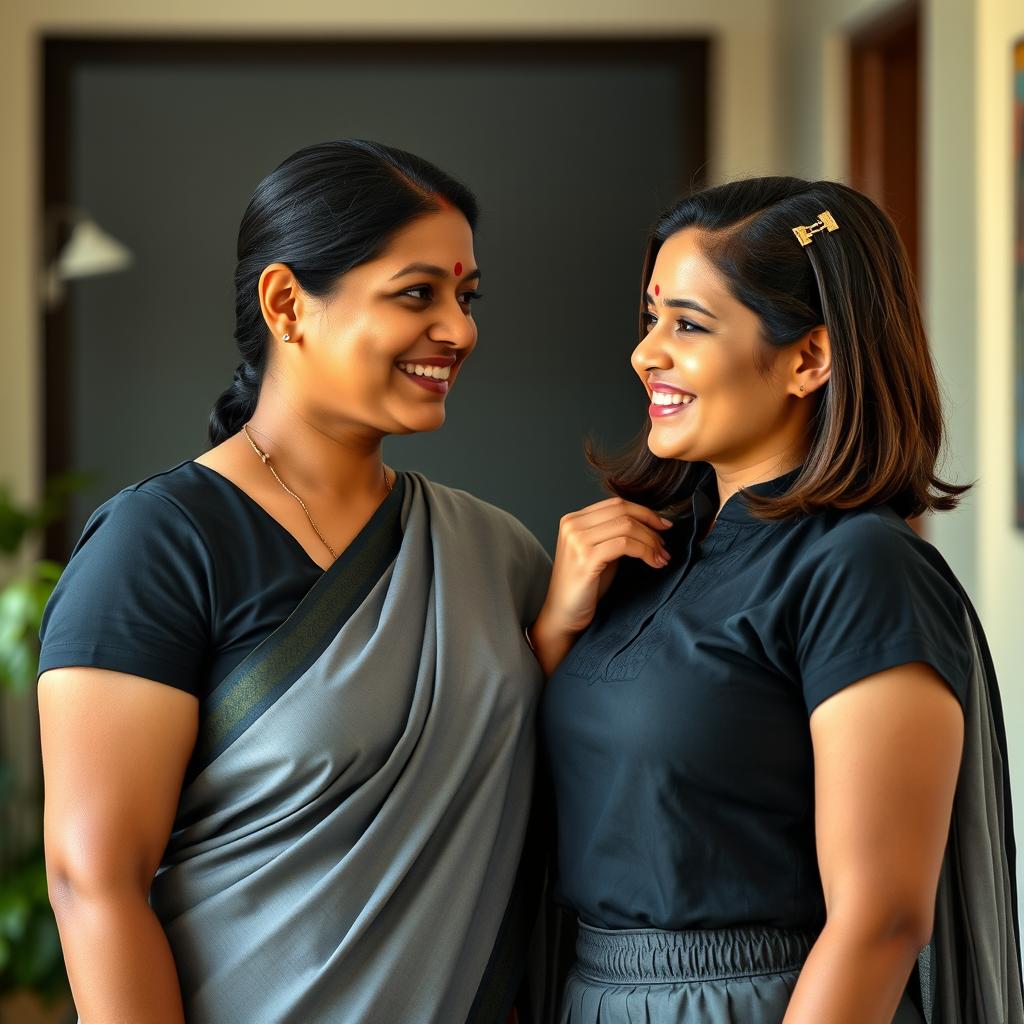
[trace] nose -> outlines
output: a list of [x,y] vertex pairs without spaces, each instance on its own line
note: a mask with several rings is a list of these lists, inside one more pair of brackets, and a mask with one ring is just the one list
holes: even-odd
[[635,371],[642,376],[650,370],[659,369],[669,369],[672,365],[672,360],[665,347],[659,342],[657,327],[643,337],[631,355],[631,363]]
[[477,327],[472,317],[466,313],[455,296],[439,310],[437,317],[428,330],[430,340],[459,350],[470,349],[474,346],[477,338]]

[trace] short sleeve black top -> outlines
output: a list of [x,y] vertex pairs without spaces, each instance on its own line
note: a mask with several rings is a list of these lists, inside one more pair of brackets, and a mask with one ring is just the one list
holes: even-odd
[[[216,472],[196,462],[187,462],[119,492],[92,515],[46,608],[41,629],[40,672],[61,667],[81,666],[109,669],[155,680],[203,697],[290,615],[323,573],[295,538],[240,488]],[[404,485],[400,473],[395,487]]]
[[[587,924],[609,928],[716,928],[747,924],[811,930],[824,924],[824,902],[815,851],[813,769],[809,716],[820,702],[868,675],[911,661],[930,664],[964,704],[971,666],[963,599],[924,554],[928,547],[889,506],[821,513],[773,524],[753,517],[741,495],[730,497],[703,543],[718,503],[715,476],[708,470],[694,496],[692,511],[666,533],[672,563],[659,572],[636,560],[624,560],[592,623],[550,679],[542,703],[541,726],[556,797],[559,897]],[[797,471],[750,490],[763,494],[785,493]]]

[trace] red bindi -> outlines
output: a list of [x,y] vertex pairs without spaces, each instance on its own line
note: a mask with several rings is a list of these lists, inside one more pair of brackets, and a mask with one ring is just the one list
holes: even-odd
[[463,268],[463,264],[460,262],[456,262],[454,266],[454,272],[456,276],[461,275]]
[[655,284],[654,292],[656,296],[660,295],[660,285]]

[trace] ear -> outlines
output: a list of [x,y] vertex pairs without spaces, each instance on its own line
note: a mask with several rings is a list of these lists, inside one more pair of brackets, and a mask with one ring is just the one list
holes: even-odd
[[272,263],[262,271],[258,284],[258,294],[264,320],[274,338],[294,342],[299,341],[299,323],[302,313],[303,293],[291,269],[284,263]]
[[831,346],[827,326],[819,325],[813,329],[794,346],[795,350],[786,390],[797,397],[804,398],[819,390],[829,380],[831,369]]

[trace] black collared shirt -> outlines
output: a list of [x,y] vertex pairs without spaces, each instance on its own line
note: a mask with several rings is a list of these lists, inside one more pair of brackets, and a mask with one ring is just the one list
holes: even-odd
[[[819,703],[859,679],[901,664],[921,661],[933,667],[965,703],[971,665],[962,599],[924,554],[928,546],[887,506],[816,514],[773,524],[755,518],[739,493],[730,498],[702,544],[718,503],[715,477],[709,470],[694,497],[692,512],[666,534],[672,563],[659,572],[636,560],[624,560],[598,614],[546,686],[540,720],[556,797],[560,898],[588,924],[610,928],[711,928],[753,924],[799,929],[822,926],[824,903],[815,850],[813,768],[809,715]],[[751,491],[780,495],[795,480],[796,471]]]

